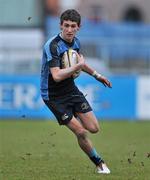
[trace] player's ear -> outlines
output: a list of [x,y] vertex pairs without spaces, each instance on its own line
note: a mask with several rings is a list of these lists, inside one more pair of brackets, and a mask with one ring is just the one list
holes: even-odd
[[81,27],[81,25],[79,25],[77,29],[78,32]]

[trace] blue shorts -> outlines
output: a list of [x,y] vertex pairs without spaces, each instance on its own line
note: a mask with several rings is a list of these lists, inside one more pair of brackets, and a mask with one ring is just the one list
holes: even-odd
[[65,125],[71,120],[73,116],[76,116],[76,113],[85,113],[91,111],[92,111],[92,109],[90,105],[83,94],[80,91],[78,94],[65,96],[66,97],[57,97],[52,99],[54,100],[44,100],[44,101],[47,106],[52,112],[55,116],[57,120],[60,125]]

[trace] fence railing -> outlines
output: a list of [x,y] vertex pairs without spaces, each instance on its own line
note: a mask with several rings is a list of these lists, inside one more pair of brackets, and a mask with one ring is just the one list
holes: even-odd
[[106,65],[110,68],[111,71],[121,73],[135,73],[150,74],[150,39],[143,39],[142,41],[138,41],[132,38],[127,38],[129,39],[123,38],[119,39],[113,38],[98,38],[94,39],[94,38],[90,39],[84,38],[81,37],[82,46],[82,50],[83,52],[86,56],[95,57],[104,61]]
[[43,32],[39,29],[8,29],[7,29],[0,30],[0,73],[3,74],[35,74],[39,73],[40,61],[42,55],[42,51],[43,37],[44,39]]

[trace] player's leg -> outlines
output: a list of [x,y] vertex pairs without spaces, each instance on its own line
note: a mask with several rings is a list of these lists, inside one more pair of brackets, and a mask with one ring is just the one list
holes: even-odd
[[[98,132],[99,128],[99,125],[97,120],[95,116],[91,110],[90,112],[84,113],[76,113],[80,120],[84,128],[91,132],[91,133],[95,133]],[[92,148],[90,152],[89,151],[89,156],[92,161],[93,161],[97,168],[97,172],[99,173],[108,174],[110,173],[110,171],[107,166],[104,162],[105,161],[101,159],[103,158],[97,153],[95,148]]]
[[78,120],[74,117],[73,117],[70,122],[66,125],[76,136],[78,141],[78,143],[82,150],[88,155],[92,148],[92,144],[87,135],[87,131]]
[[87,135],[87,131],[81,123],[72,115],[72,111],[68,109],[70,108],[68,107],[66,102],[64,106],[63,104],[58,101],[44,101],[48,108],[53,112],[57,119],[60,125],[66,125],[69,129],[73,131],[76,136],[78,140],[78,142],[82,150],[89,156],[92,161],[96,164],[101,161],[101,159],[97,154],[95,150],[92,145],[91,141],[88,139]]
[[88,111],[90,112],[82,113],[76,113],[85,129],[86,129],[92,133],[97,133],[99,130],[99,124],[96,117],[95,116],[93,112],[94,111]]
[[93,133],[95,133],[99,131],[99,125],[97,120],[95,116],[89,103],[86,99],[84,95],[82,94],[83,93],[79,94],[79,96],[73,98],[73,102],[75,102],[74,105],[74,113],[81,121],[83,126],[89,131]]
[[97,153],[90,140],[87,135],[87,131],[79,121],[78,121],[74,116],[70,122],[69,120],[69,122],[66,126],[76,135],[79,145],[81,148],[88,156],[91,160],[97,167],[98,173],[103,173],[107,174],[110,173],[110,172],[106,165],[105,165],[103,160],[102,159]]

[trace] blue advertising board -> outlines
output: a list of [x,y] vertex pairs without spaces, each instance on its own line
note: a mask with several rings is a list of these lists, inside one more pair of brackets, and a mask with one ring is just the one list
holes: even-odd
[[45,107],[45,106],[40,96],[40,84],[39,77],[37,76],[11,76],[7,75],[0,78],[0,117],[11,118],[18,118],[22,117],[31,118],[44,118],[48,117],[49,112],[48,111]]
[[86,76],[81,76],[77,81],[77,82],[79,86],[82,91],[86,91],[85,94],[87,94],[87,97],[92,105],[94,111],[98,118],[111,119],[126,119],[126,118],[130,119],[134,119],[136,114],[135,110],[136,92],[136,77],[128,76],[110,76],[109,78],[112,83],[113,87],[111,89],[105,87],[100,83],[93,79],[93,77],[88,76],[84,75]]
[[[86,97],[89,101],[97,117],[100,119],[133,119],[136,117],[136,111],[135,107],[136,99],[136,77],[128,76],[110,76],[109,78],[113,85],[113,88],[107,88],[97,81],[94,78],[84,74],[81,74],[81,76],[75,80],[80,90],[84,93]],[[16,75],[12,76],[7,75],[7,76],[0,77],[0,117],[3,118],[33,118],[54,119],[54,117],[45,105],[42,100],[40,94],[40,83],[39,76],[19,76]]]

